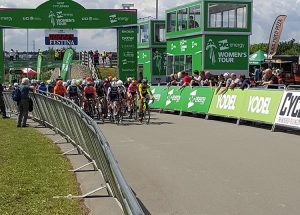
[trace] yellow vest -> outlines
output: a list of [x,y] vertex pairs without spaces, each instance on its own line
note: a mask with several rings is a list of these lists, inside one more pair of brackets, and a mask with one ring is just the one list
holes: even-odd
[[43,56],[43,53],[40,49],[39,54],[41,56]]
[[106,53],[102,53],[102,57],[106,57]]
[[59,55],[58,51],[55,51],[55,57],[59,57]]

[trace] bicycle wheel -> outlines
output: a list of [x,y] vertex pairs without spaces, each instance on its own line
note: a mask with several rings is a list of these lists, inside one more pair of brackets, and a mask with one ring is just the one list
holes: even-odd
[[113,115],[114,123],[118,124],[119,122],[118,112],[116,102],[114,102],[113,105]]
[[133,112],[134,120],[138,120],[138,109],[135,103],[133,106]]
[[99,107],[97,111],[96,110],[97,114],[97,119],[100,120],[102,116],[102,105],[103,104],[99,103]]
[[146,103],[145,118],[145,119],[147,126],[150,122],[150,117],[151,119],[150,114],[150,108],[148,104],[149,103]]

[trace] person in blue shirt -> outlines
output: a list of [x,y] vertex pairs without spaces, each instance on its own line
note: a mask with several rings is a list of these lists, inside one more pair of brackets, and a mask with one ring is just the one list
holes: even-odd
[[257,81],[259,81],[259,76],[260,72],[258,68],[255,66],[254,67],[254,73],[252,75],[254,76],[254,80]]
[[47,92],[48,90],[46,85],[45,82],[41,82],[38,88],[36,89],[40,91]]
[[182,86],[183,84],[183,80],[185,75],[183,75],[183,72],[179,72],[178,74],[179,80],[179,85]]
[[248,78],[246,78],[244,74],[240,74],[239,78],[240,82],[239,81],[240,89],[244,90],[246,87],[246,89],[250,86],[250,82]]

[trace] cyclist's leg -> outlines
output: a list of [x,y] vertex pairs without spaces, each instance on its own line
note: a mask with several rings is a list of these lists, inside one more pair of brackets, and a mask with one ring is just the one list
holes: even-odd
[[143,99],[141,97],[139,100],[139,113],[142,113],[142,109]]
[[96,108],[99,109],[99,98],[95,98],[96,104]]

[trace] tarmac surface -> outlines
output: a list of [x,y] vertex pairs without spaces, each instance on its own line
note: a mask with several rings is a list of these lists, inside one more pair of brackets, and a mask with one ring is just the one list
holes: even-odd
[[230,215],[300,214],[300,167],[300,149],[299,134],[292,134],[280,132],[271,132],[269,127],[265,128],[242,125],[236,125],[232,123],[178,115],[153,113],[151,123],[146,125],[131,121],[119,126],[112,124],[99,125],[110,145],[121,170],[127,182],[132,188],[147,214],[162,215]]

